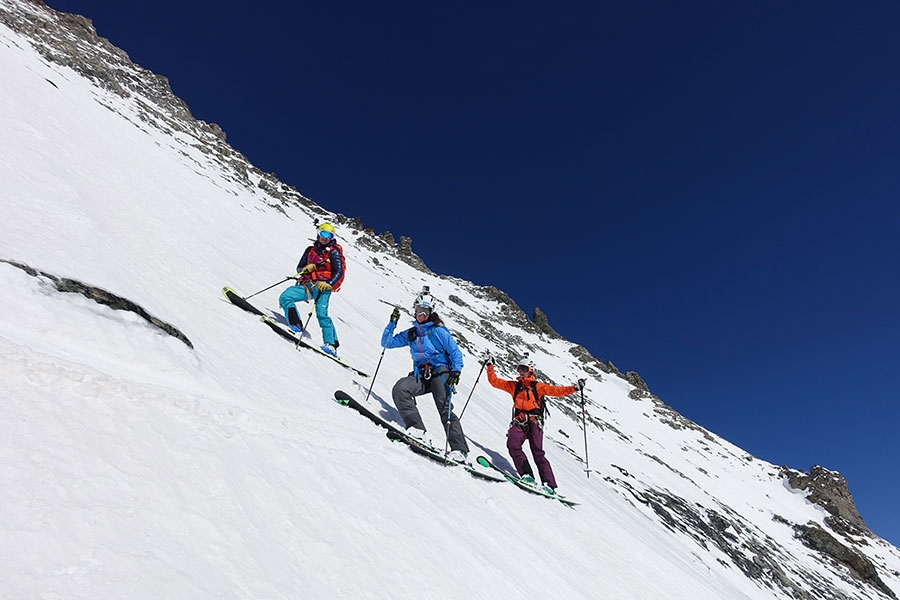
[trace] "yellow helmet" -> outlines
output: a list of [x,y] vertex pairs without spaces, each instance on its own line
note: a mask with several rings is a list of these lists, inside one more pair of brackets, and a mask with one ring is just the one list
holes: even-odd
[[333,226],[329,223],[323,223],[318,227],[317,232],[319,234],[326,232],[332,235],[325,237],[330,237],[335,235],[335,230]]

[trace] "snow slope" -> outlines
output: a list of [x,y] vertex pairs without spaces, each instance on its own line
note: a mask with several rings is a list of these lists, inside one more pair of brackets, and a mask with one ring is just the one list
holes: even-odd
[[[339,387],[363,397],[371,383],[311,352],[298,351],[221,296],[224,284],[248,295],[291,274],[301,252],[311,241],[317,211],[297,205],[277,210],[253,181],[242,184],[202,148],[201,141],[140,119],[136,98],[121,98],[39,55],[22,36],[0,24],[0,259],[102,288],[130,300],[187,335],[193,349],[133,314],[57,291],[49,280],[0,261],[0,396],[4,417],[0,424],[0,598],[381,598],[490,599],[519,597],[667,599],[784,598],[786,591],[751,580],[722,549],[666,521],[644,499],[663,490],[686,503],[730,514],[741,526],[728,532],[751,563],[756,550],[739,540],[765,539],[799,589],[813,593],[810,572],[845,598],[885,598],[798,542],[787,523],[824,523],[824,511],[784,484],[777,468],[694,426],[672,427],[671,414],[650,397],[629,397],[635,387],[615,375],[588,378],[590,478],[585,475],[583,431],[560,403],[548,421],[548,453],[563,492],[581,503],[576,509],[431,463],[388,441],[380,429],[329,399]],[[560,385],[586,374],[565,340],[548,339],[505,323],[508,309],[466,282],[419,271],[390,253],[374,251],[358,241],[368,233],[337,224],[350,268],[343,289],[331,302],[344,360],[372,373],[381,357],[380,336],[393,304],[407,308],[424,283],[443,301],[440,310],[467,352],[459,396],[469,396],[478,374],[477,354],[487,349],[503,354],[531,349],[541,372]],[[462,420],[473,450],[509,466],[504,446],[510,399],[480,378]],[[397,349],[384,353],[369,403],[392,421],[400,420],[390,401],[391,385],[410,370],[409,353]],[[900,553],[877,538],[864,547],[887,586],[900,590]],[[440,440],[441,424],[428,396],[418,404],[433,436]],[[278,315],[278,286],[252,299],[263,310]]]

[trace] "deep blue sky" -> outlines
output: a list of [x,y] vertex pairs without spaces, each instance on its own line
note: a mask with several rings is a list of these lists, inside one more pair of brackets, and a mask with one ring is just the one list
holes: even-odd
[[[362,218],[365,226],[413,237],[413,248],[434,271],[501,287],[529,313],[539,305],[559,332],[624,370],[637,370],[655,393],[681,413],[765,460],[805,470],[817,463],[845,474],[862,514],[876,533],[900,545],[900,518],[896,513],[900,358],[900,202],[900,3],[893,0],[835,1],[681,2],[504,3],[349,2],[283,3],[49,0],[51,7],[91,17],[98,31],[144,67],[166,76],[197,117],[223,126],[233,147],[328,209]],[[308,232],[298,232],[298,246],[271,260],[292,266]]]

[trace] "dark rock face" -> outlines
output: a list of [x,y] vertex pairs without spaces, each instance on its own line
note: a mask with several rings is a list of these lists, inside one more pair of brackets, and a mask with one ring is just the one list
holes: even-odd
[[193,349],[193,344],[182,332],[173,326],[151,315],[140,306],[129,300],[97,287],[92,286],[76,280],[58,277],[35,269],[27,265],[15,262],[0,259],[0,261],[18,268],[32,276],[44,278],[52,282],[58,291],[69,293],[77,293],[115,310],[126,310],[137,314],[169,335],[174,337]]
[[[756,581],[763,588],[781,589],[789,597],[800,599],[826,598],[836,600],[850,600],[857,596],[848,596],[833,586],[817,572],[792,561],[780,543],[770,537],[725,505],[720,505],[718,510],[703,507],[659,489],[636,490],[627,480],[607,477],[607,481],[626,488],[635,500],[651,508],[665,528],[687,534],[702,548],[716,547],[749,579]],[[894,592],[881,580],[873,563],[867,557],[843,544],[816,524],[796,525],[775,514],[774,520],[792,528],[795,536],[807,547],[819,553],[824,560],[836,562],[846,568],[846,580],[862,591],[867,586],[890,598],[896,598]],[[626,479],[632,477],[627,472],[619,470]],[[869,593],[859,597],[872,597]]]
[[532,319],[536,327],[543,333],[553,338],[560,338],[561,336],[551,327],[547,316],[539,307],[535,307],[533,312]]
[[827,556],[846,566],[856,577],[874,587],[891,598],[896,598],[894,592],[886,586],[879,576],[874,564],[867,558],[861,554],[842,544],[818,525],[812,523],[808,525],[794,525],[795,536],[803,542],[806,546]]
[[397,248],[397,256],[402,260],[408,264],[419,270],[428,273],[432,273],[423,260],[412,251],[412,238],[404,236],[401,236],[399,244]]
[[647,385],[638,373],[634,371],[627,371],[624,376],[624,379],[637,388],[645,391],[649,392],[649,389]]
[[809,492],[808,500],[822,507],[832,515],[828,520],[828,524],[839,534],[875,537],[857,510],[845,478],[839,473],[820,466],[813,466],[810,470],[809,474],[786,467],[782,467],[781,473],[788,481],[792,488]]

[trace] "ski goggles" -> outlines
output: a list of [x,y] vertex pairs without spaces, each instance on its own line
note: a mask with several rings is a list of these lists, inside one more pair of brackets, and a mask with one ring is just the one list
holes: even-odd
[[334,236],[334,234],[328,231],[324,230],[320,230],[319,232],[318,230],[318,236],[324,238],[322,239],[331,240]]

